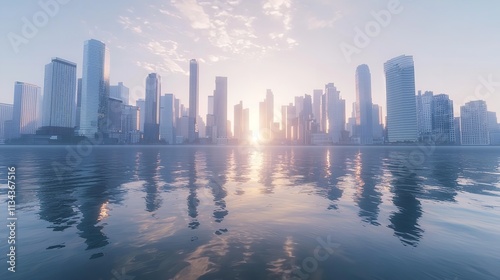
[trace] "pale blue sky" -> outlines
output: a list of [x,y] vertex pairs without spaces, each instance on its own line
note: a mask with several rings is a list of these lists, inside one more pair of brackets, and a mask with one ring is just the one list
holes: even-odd
[[83,55],[83,41],[92,38],[104,41],[110,49],[112,85],[122,80],[131,90],[131,101],[144,96],[142,90],[148,73],[156,70],[162,77],[162,89],[164,93],[173,93],[188,105],[188,70],[190,58],[200,60],[200,114],[205,117],[207,96],[213,93],[216,75],[229,77],[229,115],[232,120],[233,105],[242,100],[250,110],[253,129],[258,123],[258,102],[264,99],[267,87],[274,91],[276,108],[293,101],[294,96],[307,94],[333,81],[347,102],[348,115],[355,100],[355,69],[360,64],[368,64],[372,74],[374,102],[382,105],[385,115],[385,83],[382,64],[389,59],[402,54],[414,55],[417,89],[449,94],[455,103],[455,112],[467,101],[484,97],[490,110],[500,112],[500,85],[492,87],[493,94],[482,88],[479,95],[474,92],[481,85],[480,77],[500,82],[500,16],[500,2],[496,0],[470,1],[400,0],[402,12],[392,15],[390,23],[384,27],[348,62],[340,47],[342,43],[353,44],[356,26],[362,29],[375,18],[370,14],[387,8],[390,0],[204,0],[151,0],[135,1],[69,0],[67,4],[59,5],[59,11],[24,44],[19,45],[19,53],[15,52],[7,34],[12,33],[22,36],[23,16],[33,23],[33,16],[43,11],[37,0],[3,1],[0,13],[0,62],[0,102],[13,103],[14,82],[19,80],[43,86],[44,66],[55,56],[77,62],[80,78]]

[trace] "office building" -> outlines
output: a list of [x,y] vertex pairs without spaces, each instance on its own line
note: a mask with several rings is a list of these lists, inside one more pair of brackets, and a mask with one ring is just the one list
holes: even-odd
[[150,73],[146,79],[146,89],[144,127],[144,142],[149,143],[157,143],[159,140],[160,111],[161,80],[161,77],[155,73]]
[[42,117],[42,126],[47,127],[75,128],[76,105],[75,101],[77,84],[76,75],[76,64],[72,62],[59,58],[53,58],[51,62],[45,66],[45,72]]
[[402,55],[387,61],[384,65],[384,69],[386,80],[387,117],[388,141],[392,143],[403,142],[416,142],[418,138],[417,117],[415,91],[415,78],[413,56]]
[[199,130],[197,122],[197,119],[199,115],[199,69],[198,62],[193,58],[190,62],[189,90],[189,135],[188,139],[190,143],[196,142],[199,136]]
[[373,123],[372,119],[373,117],[372,112],[373,106],[372,102],[371,83],[371,74],[368,66],[364,64],[357,67],[356,74],[356,123],[359,135],[360,144],[364,145],[373,143]]
[[13,115],[13,106],[12,104],[8,104],[0,103],[0,142],[4,142],[7,138],[6,136],[10,133],[6,133],[5,122],[8,121],[12,121]]
[[114,85],[110,86],[110,97],[121,100],[123,103],[123,105],[129,105],[129,88],[125,86],[124,86],[123,82],[119,82],[118,85]]
[[490,136],[489,134],[487,106],[485,101],[480,100],[478,101],[471,101],[462,106],[460,111],[461,113],[461,145],[490,145]]
[[345,100],[341,98],[340,93],[332,82],[325,86],[326,102],[327,117],[328,121],[327,131],[333,144],[337,144],[343,142],[343,133],[345,130],[346,119],[345,112]]
[[22,135],[30,135],[36,134],[36,130],[39,128],[41,120],[42,99],[41,88],[35,85],[21,82],[16,82],[15,84],[13,109],[12,126],[12,138],[18,138]]
[[216,77],[215,83],[216,83],[215,87],[214,96],[214,115],[215,123],[217,134],[217,138],[228,138],[227,119],[227,94],[228,96],[227,87],[227,77]]
[[160,97],[160,101],[161,105],[160,106],[160,140],[168,144],[175,144],[175,137],[176,139],[175,130],[175,113],[174,111],[175,99],[173,94],[166,94]]
[[82,84],[81,107],[80,117],[79,134],[91,138],[95,138],[97,132],[106,135],[107,131],[107,119],[109,91],[109,52],[104,43],[93,39],[85,42],[84,49],[84,57],[82,73]]
[[449,96],[445,94],[440,94],[433,97],[432,106],[432,127],[433,141],[438,144],[456,144],[454,115],[453,108],[453,101],[449,99]]

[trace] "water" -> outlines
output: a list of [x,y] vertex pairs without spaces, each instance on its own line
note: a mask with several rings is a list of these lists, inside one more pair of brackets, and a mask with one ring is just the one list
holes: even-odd
[[277,147],[273,148],[201,147],[95,147],[83,157],[62,147],[1,147],[0,152],[0,199],[1,219],[7,225],[6,166],[17,166],[17,261],[15,274],[8,272],[6,261],[8,233],[5,226],[0,227],[1,279],[307,279],[470,279],[500,279],[500,148],[441,148],[427,150],[414,147],[380,147],[374,148],[330,147]]

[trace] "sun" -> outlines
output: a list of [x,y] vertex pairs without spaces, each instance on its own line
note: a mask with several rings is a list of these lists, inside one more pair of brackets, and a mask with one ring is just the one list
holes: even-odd
[[258,144],[260,140],[260,136],[259,133],[254,132],[252,135],[251,140],[252,144]]

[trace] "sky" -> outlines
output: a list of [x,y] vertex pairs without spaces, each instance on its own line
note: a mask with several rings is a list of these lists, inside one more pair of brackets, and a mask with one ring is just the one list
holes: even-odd
[[258,102],[264,100],[267,88],[275,94],[275,121],[279,121],[280,107],[294,101],[294,96],[310,94],[316,89],[324,89],[325,84],[333,82],[346,102],[348,117],[356,97],[355,70],[358,65],[367,64],[371,70],[373,103],[382,105],[385,116],[385,81],[383,67],[384,62],[399,55],[413,55],[415,64],[416,89],[448,94],[453,99],[456,114],[464,103],[473,100],[485,100],[490,111],[500,112],[500,18],[498,14],[500,2],[496,0],[473,1],[433,0],[205,0],[107,0],[26,0],[22,1],[3,1],[0,13],[0,103],[12,103],[15,80],[32,83],[43,87],[44,67],[55,56],[77,63],[78,77],[81,77],[84,41],[93,38],[105,42],[110,52],[110,69],[111,85],[122,81],[130,90],[131,103],[144,96],[145,79],[150,72],[158,72],[162,77],[162,92],[175,94],[183,104],[188,104],[188,81],[189,59],[196,58],[200,66],[200,115],[205,117],[207,110],[207,96],[213,94],[216,76],[228,76],[228,117],[233,120],[233,106],[241,100],[250,110],[251,128],[256,130],[258,125]]

